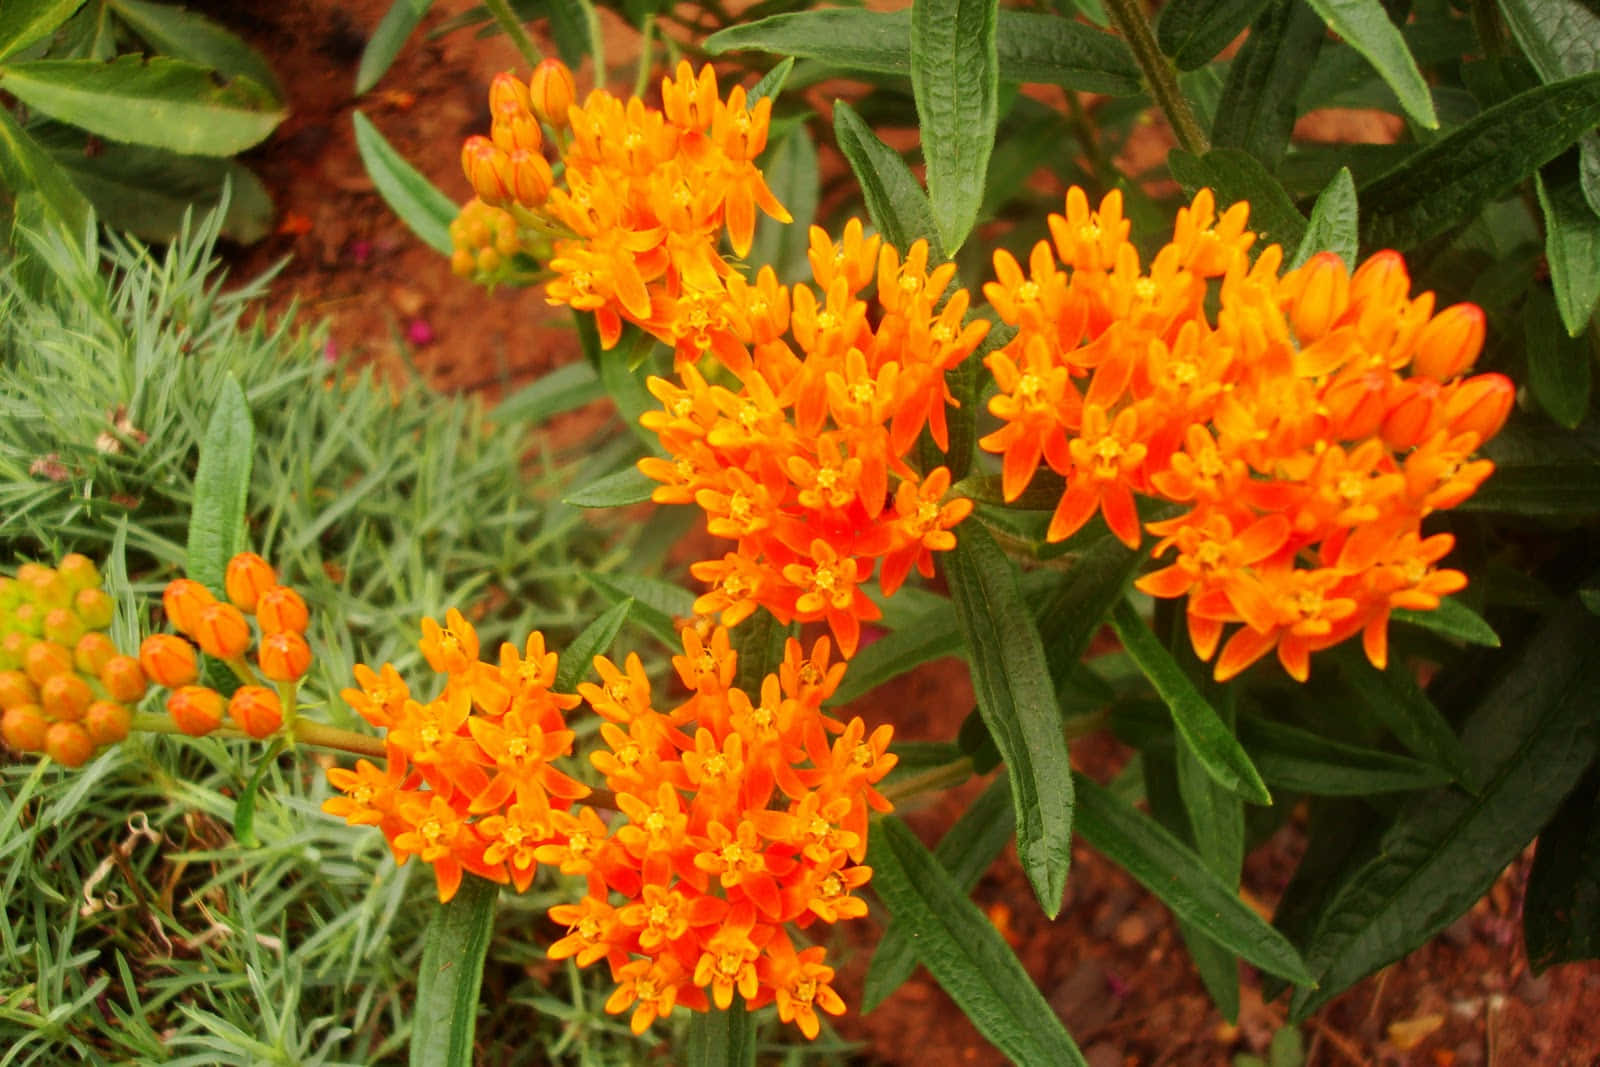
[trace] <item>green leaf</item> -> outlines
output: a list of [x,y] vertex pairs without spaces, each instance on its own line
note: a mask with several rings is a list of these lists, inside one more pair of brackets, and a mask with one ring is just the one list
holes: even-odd
[[1301,0],[1274,0],[1253,24],[1245,44],[1230,65],[1211,131],[1214,147],[1242,149],[1257,159],[1267,170],[1276,171],[1288,145],[1296,114],[1296,98],[1308,70],[1312,70],[1327,33],[1321,19]]
[[856,175],[871,219],[886,240],[897,248],[908,249],[916,239],[925,238],[931,242],[930,262],[942,261],[945,257],[941,248],[930,205],[921,187],[899,154],[882,142],[848,103],[841,100],[834,103],[834,124],[836,141]]
[[263,141],[287,114],[280,102],[266,89],[248,78],[237,78],[219,86],[208,68],[181,60],[124,55],[109,62],[88,59],[38,60],[0,67],[0,87],[39,112],[110,140],[141,144],[187,154],[232,156]]
[[1340,668],[1341,678],[1363,704],[1381,720],[1404,746],[1414,754],[1449,773],[1451,778],[1471,790],[1474,786],[1465,752],[1454,730],[1400,661],[1393,659],[1382,672],[1374,668],[1359,651],[1347,647],[1335,651],[1334,657]]
[[498,885],[467,873],[452,901],[436,907],[425,934],[415,1003],[412,1007],[413,1027],[409,1060],[412,1067],[472,1067],[473,1042],[484,963],[492,933]]
[[449,255],[453,248],[448,227],[459,212],[458,206],[401,156],[362,112],[352,112],[356,143],[364,165],[378,192],[401,220],[424,242],[442,254]]
[[1299,984],[1312,984],[1312,977],[1293,946],[1261,918],[1207,868],[1201,858],[1153,820],[1118,799],[1091,779],[1074,773],[1077,796],[1077,830],[1089,844],[1127,871],[1134,879],[1163,901],[1174,914],[1262,970],[1283,976]]
[[947,604],[930,611],[914,622],[883,637],[859,650],[830,702],[837,705],[850,702],[892,679],[934,659],[965,654],[967,647],[956,619]]
[[1600,77],[1600,73],[1570,79],[1531,90],[1484,111],[1470,121],[1409,156],[1403,163],[1362,187],[1361,199],[1368,209],[1362,227],[1362,242],[1367,247],[1407,249],[1471,219],[1490,201],[1504,194],[1567,148],[1584,132],[1600,121]]
[[1547,463],[1523,463],[1499,465],[1489,480],[1471,497],[1457,506],[1458,510],[1468,512],[1501,512],[1520,515],[1559,518],[1600,514],[1600,466],[1592,462],[1558,462]]
[[81,237],[91,215],[89,203],[60,165],[16,122],[8,108],[0,106],[0,185],[10,192],[12,200],[25,193],[33,194],[67,232],[68,238],[75,244]]
[[1307,223],[1276,179],[1251,154],[1232,148],[1218,148],[1198,157],[1180,149],[1171,150],[1168,157],[1169,170],[1191,195],[1202,187],[1211,188],[1215,194],[1219,211],[1242,199],[1250,204],[1250,227],[1262,236],[1257,249],[1268,243],[1276,243],[1286,249],[1299,247],[1307,231]]
[[[877,12],[846,8],[829,8],[782,14],[722,30],[707,39],[704,47],[713,54],[736,50],[757,50],[815,60],[852,71],[908,76],[911,71],[911,11]],[[1114,95],[1135,95],[1142,91],[1139,70],[1125,43],[1115,35],[1054,15],[1002,10],[996,23],[996,53],[999,81],[1056,84],[1070,89]]]
[[733,628],[731,635],[731,646],[737,655],[735,685],[759,704],[762,685],[768,675],[776,673],[783,660],[786,643],[791,627],[781,622],[766,609],[762,608]]
[[914,0],[911,30],[911,79],[917,108],[928,190],[936,228],[947,255],[954,256],[977,221],[998,121],[997,54],[995,40],[998,0]]
[[1111,622],[1125,650],[1167,705],[1178,732],[1186,746],[1206,772],[1223,787],[1256,804],[1271,804],[1271,797],[1252,762],[1233,735],[1185,673],[1125,599],[1112,610]]
[[1040,632],[1046,643],[1046,654],[1052,680],[1059,686],[1078,666],[1094,637],[1114,607],[1121,602],[1145,558],[1144,552],[1129,549],[1113,535],[1106,534],[1076,557],[1052,600],[1040,615]]
[[390,5],[368,40],[361,56],[355,83],[355,94],[359,96],[373,88],[388,70],[406,41],[432,5],[433,0],[391,0]]
[[1318,252],[1331,251],[1338,255],[1349,271],[1355,270],[1358,253],[1358,204],[1354,180],[1348,168],[1342,167],[1317,199],[1305,234],[1296,252],[1286,265],[1285,270],[1297,269]]
[[[1500,0],[1499,6],[1521,49],[1546,83],[1600,70],[1600,8],[1583,0]],[[1600,134],[1590,132],[1580,142],[1580,175],[1581,189],[1592,211],[1600,214]]]
[[628,597],[615,604],[591,623],[570,642],[562,653],[558,665],[554,689],[570,693],[590,671],[593,658],[606,652],[610,647],[635,606],[635,601]]
[[271,769],[286,743],[281,736],[258,758],[256,768],[235,802],[233,818],[233,834],[236,842],[241,848],[252,849],[260,844],[253,831],[256,801],[267,772]]
[[649,500],[653,491],[659,483],[643,474],[635,467],[630,466],[589,485],[577,488],[564,498],[564,502],[575,507],[588,508],[612,508],[630,505]]
[[659,579],[623,573],[611,574],[584,572],[580,576],[615,603],[630,599],[634,601],[629,617],[646,628],[674,650],[681,649],[681,643],[674,620],[691,617],[695,595],[678,585]]
[[590,0],[546,0],[545,8],[549,15],[551,32],[561,58],[569,67],[577,68],[586,56],[594,59],[593,70],[603,72],[606,68],[596,11]]
[[1445,597],[1440,600],[1439,607],[1432,611],[1416,611],[1396,608],[1391,614],[1391,621],[1408,623],[1467,643],[1496,648],[1502,645],[1497,634],[1479,614],[1453,598]]
[[82,6],[83,0],[8,0],[0,9],[0,61],[53,33]]
[[224,380],[201,443],[187,541],[186,573],[189,578],[201,582],[219,596],[225,593],[223,581],[227,562],[244,548],[245,518],[255,439],[248,401],[236,378],[230,375]]
[[1545,223],[1545,250],[1556,301],[1562,321],[1569,335],[1576,337],[1584,332],[1600,300],[1600,216],[1588,205],[1576,175],[1563,174],[1546,181],[1543,175],[1536,175],[1536,188]]
[[1527,641],[1519,655],[1486,693],[1466,726],[1465,746],[1482,789],[1475,798],[1453,789],[1431,792],[1408,805],[1384,834],[1375,856],[1339,887],[1320,917],[1305,954],[1320,982],[1316,990],[1299,990],[1290,1007],[1295,1018],[1303,1018],[1361,978],[1410,952],[1467,910],[1549,820],[1595,756],[1597,722],[1594,710],[1600,700],[1600,660],[1592,654],[1600,635],[1600,622],[1573,599]]
[[733,1001],[727,1010],[713,1008],[709,1011],[695,1013],[690,1020],[684,1061],[687,1067],[748,1067],[755,1064],[757,1048],[755,1017],[746,1007],[741,997],[735,992]]
[[248,77],[281,101],[285,99],[283,88],[269,62],[257,51],[236,35],[210,19],[167,3],[155,3],[148,0],[106,0],[106,5],[137,36],[161,54],[211,68],[226,77]]
[[816,216],[820,187],[817,151],[806,126],[801,124],[767,152],[761,164],[769,188],[790,213],[792,221],[786,224],[763,214],[758,220],[753,242],[747,260],[753,271],[763,265],[771,265],[781,282],[794,282],[809,277],[809,229]]
[[947,558],[947,578],[956,612],[970,651],[969,661],[980,714],[1005,763],[1017,814],[1017,848],[1019,859],[1046,914],[1053,919],[1060,909],[1071,855],[1073,796],[1067,745],[1039,633],[1022,598],[1013,566],[981,526],[966,526],[955,549]]
[[1540,831],[1534,863],[1528,879],[1523,911],[1524,940],[1530,965],[1537,974],[1554,964],[1600,957],[1600,773],[1592,769],[1584,782],[1572,791],[1549,824]]
[[1576,428],[1587,413],[1590,397],[1592,364],[1594,357],[1588,336],[1570,337],[1564,330],[1553,294],[1542,286],[1533,286],[1524,307],[1523,321],[1529,370],[1528,384],[1535,398],[1547,414],[1559,424],[1569,429]]
[[489,417],[503,426],[517,425],[523,428],[535,427],[552,416],[576,409],[601,397],[604,390],[592,365],[584,361],[576,361],[560,366],[503,399],[489,411]]
[[1436,129],[1439,125],[1428,84],[1422,76],[1400,32],[1378,0],[1308,0],[1309,4],[1342,39],[1366,58],[1395,93],[1405,112],[1415,121],[1427,129]]
[[1237,37],[1261,12],[1271,0],[1175,0],[1162,7],[1156,29],[1157,42],[1162,51],[1171,58],[1180,71],[1190,71],[1204,66]]
[[967,897],[963,890],[899,819],[886,818],[873,829],[867,860],[874,870],[873,888],[913,939],[922,962],[980,1032],[1014,1063],[1086,1066],[1085,1060],[1036,986],[991,923]]
[[[969,895],[1015,832],[1015,817],[1007,780],[998,776],[967,809],[939,842],[932,855],[963,895]],[[864,982],[861,1011],[870,1012],[910,978],[919,960],[917,941],[911,929],[903,921],[890,921],[875,951]]]
[[747,106],[752,107],[762,99],[770,97],[776,99],[781,93],[795,65],[795,56],[788,56],[766,73],[747,94]]
[[1450,773],[1433,764],[1372,749],[1335,741],[1302,729],[1257,718],[1246,718],[1240,723],[1239,736],[1265,780],[1288,791],[1331,796],[1362,796],[1435,787],[1450,782]]

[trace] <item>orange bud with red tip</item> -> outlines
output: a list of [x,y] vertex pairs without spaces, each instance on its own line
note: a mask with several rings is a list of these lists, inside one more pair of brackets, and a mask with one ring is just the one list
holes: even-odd
[[79,768],[93,756],[95,745],[83,727],[75,722],[58,721],[49,726],[45,735],[44,750],[53,760],[69,768]]
[[169,695],[166,704],[170,716],[181,731],[191,736],[203,736],[213,731],[221,724],[224,707],[222,698],[216,691],[205,687],[192,685],[180,688]]
[[1335,253],[1323,252],[1312,257],[1300,270],[1305,280],[1292,308],[1291,320],[1301,345],[1307,345],[1325,336],[1344,313],[1349,304],[1350,281],[1343,262]]
[[192,635],[201,608],[215,601],[213,594],[202,583],[185,578],[169,582],[163,593],[163,606],[168,619],[179,631]]
[[116,655],[105,664],[100,673],[100,681],[112,698],[120,703],[129,704],[136,702],[145,694],[148,684],[138,661],[130,655]]
[[487,138],[475,135],[467,140],[462,149],[462,164],[464,172],[477,197],[485,203],[494,206],[501,206],[513,199],[509,155]]
[[46,735],[50,724],[37,704],[24,704],[7,708],[0,718],[0,736],[10,748],[20,752],[42,752],[45,748]]
[[283,721],[282,707],[278,694],[272,689],[261,686],[241,686],[231,697],[228,704],[229,716],[239,728],[253,738],[260,739],[266,738],[280,729]]
[[1445,402],[1444,417],[1453,433],[1475,432],[1481,442],[1493,437],[1506,421],[1515,398],[1515,385],[1505,376],[1496,372],[1472,377],[1458,383]]
[[227,566],[224,579],[226,593],[230,602],[244,613],[254,613],[259,595],[278,584],[274,568],[258,554],[246,552],[234,556]]
[[529,87],[510,71],[502,71],[494,76],[489,87],[489,104],[492,114],[499,116],[502,112],[517,111],[530,111],[530,100]]
[[131,714],[125,706],[111,701],[96,701],[89,707],[82,724],[92,742],[98,746],[119,743],[127,737],[131,729]]
[[1412,362],[1413,371],[1442,382],[1455,378],[1472,366],[1481,351],[1485,339],[1486,321],[1482,309],[1475,304],[1461,303],[1452,306],[1439,313],[1423,327],[1417,341],[1417,349]]
[[73,657],[75,667],[80,672],[91,676],[98,677],[105,664],[118,653],[116,646],[106,634],[99,632],[90,632],[81,637],[74,648]]
[[299,680],[309,668],[312,656],[308,645],[303,636],[292,630],[267,635],[262,640],[258,654],[258,664],[263,675],[275,682],[294,682]]
[[42,685],[48,678],[59,674],[70,673],[73,669],[73,658],[71,652],[60,644],[45,640],[36,640],[26,650],[24,657],[24,668],[28,677],[37,685]]
[[37,703],[39,699],[39,692],[37,687],[23,672],[15,670],[0,672],[0,707],[8,708]]
[[229,603],[215,602],[200,609],[192,635],[200,649],[208,655],[225,660],[234,660],[243,655],[251,645],[253,635],[249,623],[238,608]]
[[569,124],[568,110],[576,101],[576,88],[573,76],[565,64],[555,59],[545,59],[535,69],[530,79],[529,89],[530,105],[535,114],[544,122],[557,129],[563,129]]
[[264,635],[286,632],[304,633],[309,623],[309,611],[302,597],[294,590],[285,586],[278,586],[263,593],[257,602],[257,619]]
[[40,688],[40,705],[47,715],[59,721],[77,721],[82,719],[95,698],[87,682],[77,673],[63,673],[48,678]]
[[168,688],[177,688],[194,683],[198,677],[198,661],[194,647],[187,641],[175,635],[157,634],[146,638],[139,648],[139,664],[150,681]]

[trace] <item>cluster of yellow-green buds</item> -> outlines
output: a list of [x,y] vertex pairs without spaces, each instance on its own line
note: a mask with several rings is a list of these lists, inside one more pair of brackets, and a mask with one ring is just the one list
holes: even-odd
[[133,707],[144,694],[148,683],[137,659],[120,653],[108,634],[115,610],[94,562],[76,552],[63,557],[55,567],[29,562],[21,565],[13,577],[0,577],[0,708],[0,736],[10,748],[23,753],[44,753],[67,767],[80,767],[101,747],[119,742],[129,734]]

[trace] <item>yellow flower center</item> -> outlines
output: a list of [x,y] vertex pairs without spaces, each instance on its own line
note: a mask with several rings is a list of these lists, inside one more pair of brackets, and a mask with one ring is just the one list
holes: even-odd
[[1159,286],[1150,278],[1140,278],[1134,285],[1134,294],[1140,300],[1146,302],[1153,302],[1159,293]]
[[839,324],[839,319],[837,315],[830,310],[824,310],[816,316],[816,325],[819,330],[831,330],[837,328]]
[[827,821],[819,816],[812,818],[807,829],[808,835],[814,840],[820,842],[827,840],[832,835],[833,827]]
[[867,404],[874,398],[875,388],[873,382],[861,382],[852,386],[850,393],[851,399],[857,404]]
[[1324,595],[1320,590],[1310,589],[1296,591],[1291,600],[1294,607],[1303,618],[1313,618],[1319,616],[1324,608]]
[[671,919],[671,913],[665,905],[655,904],[648,910],[648,921],[651,926],[658,927],[667,925]]
[[718,957],[716,967],[719,974],[730,980],[735,979],[743,968],[744,963],[742,955],[731,952],[723,952]]
[[635,994],[640,1001],[651,1002],[658,1000],[662,994],[655,980],[647,977],[638,980],[635,984]]
[[933,341],[940,344],[946,343],[954,338],[954,331],[947,323],[940,321],[933,326],[930,331],[930,336]]
[[527,738],[521,737],[513,737],[507,745],[507,751],[509,758],[515,761],[521,761],[529,755],[531,746]]
[[793,984],[791,994],[796,1000],[809,1004],[814,1000],[817,992],[817,983],[815,979],[808,977],[802,977]]
[[830,899],[841,895],[845,888],[842,880],[837,873],[831,873],[824,878],[821,884],[820,889],[822,896]]
[[725,757],[720,753],[708,758],[703,766],[702,775],[706,778],[720,778],[726,776],[729,770],[728,763]]
[[576,831],[569,836],[568,850],[575,856],[580,856],[590,851],[594,845],[590,836],[586,831]]
[[1017,299],[1022,302],[1033,302],[1039,300],[1040,290],[1036,282],[1029,280],[1019,284],[1016,293]]

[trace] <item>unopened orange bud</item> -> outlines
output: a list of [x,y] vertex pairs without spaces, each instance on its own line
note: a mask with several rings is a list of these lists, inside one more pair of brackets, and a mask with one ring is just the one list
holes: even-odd
[[27,571],[27,577],[23,578],[23,569],[19,568],[18,579],[23,584],[26,596],[32,603],[45,610],[57,607],[67,607],[71,601],[72,591],[62,577],[53,569],[39,565],[35,565]]
[[473,252],[466,248],[458,247],[452,252],[450,261],[452,273],[463,278],[470,278],[474,274],[477,260]]
[[523,151],[538,155],[542,148],[542,135],[538,121],[527,110],[513,113],[496,113],[491,130],[491,139],[496,146],[506,153]]
[[75,612],[68,608],[52,608],[45,613],[42,629],[44,637],[48,640],[67,646],[75,645],[77,641],[88,629]]
[[112,701],[96,701],[89,707],[82,724],[93,743],[99,746],[119,743],[127,737],[131,729],[131,713],[127,707]]
[[197,622],[200,609],[216,600],[213,594],[201,583],[187,578],[170,581],[163,593],[163,604],[167,617],[179,631],[193,636],[193,630]]
[[253,636],[249,623],[241,611],[230,603],[215,602],[201,609],[193,636],[200,649],[208,655],[225,660],[234,660],[244,655],[251,645]]
[[77,553],[68,553],[57,565],[56,570],[72,592],[101,587],[101,577],[94,562],[84,555]]
[[5,670],[20,669],[24,667],[27,649],[31,647],[35,640],[34,636],[22,631],[13,631],[0,636],[0,668]]
[[62,721],[50,724],[45,735],[44,750],[53,760],[69,768],[79,768],[93,756],[95,747],[86,730],[79,723]]
[[24,655],[24,668],[27,675],[36,685],[42,685],[49,678],[59,674],[70,673],[73,669],[73,660],[71,652],[65,647],[57,643],[46,640],[35,640],[27,649]]
[[294,589],[284,586],[278,586],[263,593],[257,603],[257,617],[264,635],[286,632],[304,633],[309,623],[309,612],[303,599]]
[[1506,421],[1515,398],[1515,386],[1506,376],[1496,373],[1489,373],[1463,380],[1452,389],[1445,403],[1445,419],[1453,435],[1468,431],[1476,433],[1481,444],[1493,437]]
[[519,150],[510,153],[509,158],[513,195],[520,204],[532,208],[543,205],[554,182],[553,172],[544,157],[536,151]]
[[278,731],[282,727],[283,718],[281,702],[278,695],[273,689],[261,686],[241,686],[232,696],[228,704],[229,715],[238,727],[254,739],[263,739]]
[[1414,378],[1406,381],[1396,391],[1398,401],[1393,403],[1381,426],[1381,435],[1384,443],[1394,450],[1401,451],[1414,447],[1432,435],[1440,424],[1442,413],[1438,383],[1426,378]]
[[0,736],[10,748],[20,752],[43,752],[49,724],[40,707],[34,704],[26,704],[7,708],[0,718]]
[[278,584],[274,568],[258,554],[246,552],[233,557],[226,568],[225,579],[225,588],[228,599],[232,604],[245,613],[253,613],[260,594]]
[[149,680],[168,688],[177,688],[194,683],[198,677],[198,662],[194,647],[187,641],[175,635],[159,634],[145,638],[139,649],[139,664]]
[[515,75],[509,71],[502,71],[493,77],[489,90],[489,105],[491,114],[498,116],[504,111],[514,110],[528,112],[531,106],[529,88]]
[[466,140],[462,150],[462,164],[464,172],[476,195],[487,204],[500,207],[511,201],[512,195],[509,155],[487,138],[476,135]]
[[90,632],[81,637],[74,648],[73,657],[75,668],[81,673],[94,677],[98,677],[105,664],[118,653],[116,645],[104,632]]
[[1408,296],[1411,283],[1403,257],[1395,250],[1383,250],[1371,256],[1359,266],[1350,281],[1350,300],[1357,304],[1377,303],[1382,306],[1393,306]]
[[569,123],[568,112],[576,99],[576,87],[572,73],[561,61],[551,58],[542,61],[535,69],[530,79],[530,104],[533,111],[541,120],[556,129],[564,129]]
[[78,590],[74,596],[73,609],[77,616],[89,630],[103,630],[110,626],[115,616],[115,603],[105,591],[97,587]]
[[82,719],[95,698],[87,682],[75,672],[51,676],[40,688],[40,705],[48,716],[59,721],[77,721]]
[[99,676],[102,685],[113,699],[121,703],[130,704],[137,702],[144,694],[148,686],[147,681],[137,659],[133,657],[119,654],[111,658],[103,667]]
[[10,708],[39,702],[38,688],[23,672],[16,670],[0,671],[0,708]]
[[1349,303],[1349,277],[1342,260],[1335,253],[1323,252],[1312,257],[1300,270],[1305,280],[1292,309],[1291,317],[1298,340],[1305,346],[1326,335],[1344,313]]
[[1483,310],[1475,304],[1461,303],[1449,307],[1430,320],[1421,330],[1412,364],[1413,372],[1443,382],[1456,378],[1473,365],[1482,348],[1487,330]]
[[216,691],[202,686],[192,685],[182,687],[170,693],[165,704],[170,716],[181,731],[191,736],[204,736],[220,726],[224,709],[223,699]]
[[312,657],[308,644],[300,633],[292,631],[284,631],[263,637],[258,654],[258,664],[263,675],[275,682],[296,682],[308,671]]
[[14,630],[35,637],[40,636],[43,631],[43,620],[47,610],[30,601],[24,601],[12,609],[10,622]]

